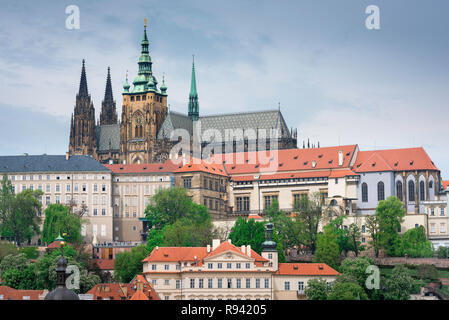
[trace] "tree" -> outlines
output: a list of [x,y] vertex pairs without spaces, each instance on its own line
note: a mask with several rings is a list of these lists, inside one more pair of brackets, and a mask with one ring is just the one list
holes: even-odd
[[333,232],[336,234],[337,238],[337,242],[339,246],[340,253],[342,253],[343,252],[345,256],[347,256],[347,252],[352,248],[349,236],[349,233],[347,229],[343,227],[343,223],[345,216],[343,215],[344,216],[339,216],[332,220],[329,224],[332,228]]
[[403,234],[402,239],[402,253],[414,258],[423,257],[421,258],[428,257],[433,257],[433,252],[434,252],[432,243],[427,239],[426,232],[423,226],[419,226],[418,228],[414,228],[410,229]]
[[379,235],[380,243],[388,255],[393,256],[402,256],[401,247],[401,241],[399,233],[405,212],[402,202],[396,197],[391,196],[384,200],[380,201],[376,210],[376,214],[378,218],[379,228]]
[[78,243],[82,242],[81,229],[81,218],[77,215],[70,213],[69,207],[59,204],[50,204],[45,211],[45,218],[42,233],[42,238],[43,242],[47,243],[51,243],[60,235],[65,233],[67,236],[67,241],[71,243]]
[[329,291],[329,289],[325,279],[315,279],[309,280],[305,289],[305,293],[309,301],[310,300],[327,300]]
[[[444,259],[448,258],[449,254],[448,256],[448,247],[443,246],[439,246],[441,247],[438,247],[437,251],[437,255],[439,259]],[[0,254],[0,260],[1,258],[1,252]]]
[[23,247],[21,248],[20,248],[19,252],[24,254],[27,258],[28,259],[37,259],[39,256],[39,252],[37,248],[35,247]]
[[142,260],[146,258],[148,254],[147,247],[142,244],[135,247],[130,251],[118,253],[116,256],[114,266],[114,278],[119,281],[128,283],[138,274],[142,273],[143,269],[143,265]]
[[366,294],[364,290],[358,283],[350,281],[339,281],[334,281],[332,290],[328,296],[328,300],[368,300],[368,296]]
[[418,265],[416,268],[417,272],[416,274],[418,278],[419,278],[428,282],[432,282],[436,280],[438,280],[439,276],[437,268],[433,265]]
[[380,238],[379,219],[377,215],[373,215],[371,216],[367,216],[366,219],[366,229],[368,232],[370,236],[370,241],[368,242],[373,249],[375,254],[376,259],[379,255],[379,252],[381,247]]
[[0,241],[0,263],[4,257],[8,255],[15,255],[19,253],[19,251],[17,247],[12,243],[9,243],[4,241]]
[[333,268],[337,268],[339,264],[340,258],[340,251],[337,236],[334,231],[332,226],[328,224],[324,229],[324,233],[318,235],[315,257],[314,258],[314,262],[322,263],[326,263],[328,265]]
[[0,263],[0,278],[3,278],[3,273],[7,271],[7,270],[14,269],[18,270],[20,272],[24,271],[29,264],[28,260],[24,254],[20,253],[21,254],[11,255],[5,256]]
[[7,270],[2,274],[3,285],[8,286],[15,289],[24,290],[33,290],[37,289],[35,280],[36,278],[35,266],[33,264],[25,266],[27,267],[21,271],[17,269],[13,268]]
[[239,217],[236,221],[229,236],[233,244],[237,246],[250,245],[253,250],[260,254],[262,250],[262,244],[265,240],[265,228],[263,222],[257,222],[253,219],[248,219],[247,221],[244,217]]
[[355,256],[358,257],[359,253],[365,250],[365,246],[363,244],[362,246],[361,237],[361,231],[359,227],[355,224],[353,223],[349,225],[348,232],[349,250],[354,252]]
[[33,190],[27,189],[16,195],[13,191],[11,183],[4,174],[2,181],[2,186],[0,204],[0,230],[2,234],[13,238],[19,247],[24,240],[31,239],[34,234],[39,234],[39,228],[40,218],[38,215],[41,209],[41,205],[39,198],[43,194],[41,190]]
[[151,253],[155,247],[159,246],[163,246],[164,236],[164,229],[161,230],[151,229],[150,230],[147,237],[147,253]]
[[409,270],[403,265],[396,265],[393,269],[391,275],[385,281],[385,287],[384,298],[387,300],[408,300],[413,289],[413,280],[409,273]]
[[194,204],[184,188],[172,187],[174,188],[162,189],[153,196],[150,203],[145,210],[146,218],[148,220],[150,229],[153,225],[156,229],[162,229],[165,225],[174,223],[177,219],[190,216],[198,207],[192,207]]
[[365,287],[366,280],[369,275],[365,272],[369,265],[374,265],[374,261],[370,258],[366,257],[359,257],[355,259],[345,259],[342,263],[340,269],[343,274],[352,277],[361,287]]

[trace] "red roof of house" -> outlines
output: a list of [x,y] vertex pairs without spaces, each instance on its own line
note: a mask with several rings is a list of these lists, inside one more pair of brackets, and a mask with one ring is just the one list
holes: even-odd
[[310,275],[329,276],[335,276],[339,274],[338,272],[326,264],[322,263],[279,263],[279,268],[276,274],[279,275],[302,275],[306,276]]
[[44,290],[19,290],[6,286],[0,286],[0,295],[3,295],[3,300],[25,300],[22,298],[27,297],[29,297],[29,300],[39,300],[39,295],[42,295],[44,292]]
[[263,219],[262,217],[257,214],[249,214],[247,219]]
[[135,290],[138,289],[137,283],[138,285],[139,281],[143,286],[143,293],[146,295],[147,299],[145,300],[160,300],[160,298],[156,291],[154,289],[153,285],[147,281],[145,277],[140,274],[135,277],[134,278],[131,282],[132,285]]
[[392,149],[386,150],[362,151],[358,152],[357,158],[353,168],[354,171],[358,173],[363,172],[396,171],[425,170],[439,170],[422,147],[417,148]]
[[129,300],[135,291],[132,285],[128,283],[102,283],[96,285],[87,292],[87,294],[91,294],[94,296],[94,300],[103,300],[107,299],[114,300]]
[[[353,160],[353,156],[357,149],[357,145],[349,145],[347,146],[326,147],[320,148],[296,149],[286,149],[271,151],[250,152],[223,154],[217,154],[210,157],[217,163],[225,163],[226,171],[229,175],[265,172],[274,172],[308,170],[312,169],[317,170],[343,168],[348,168]],[[338,166],[339,151],[343,151],[343,162],[342,166]]]
[[449,186],[449,180],[445,181],[442,181],[443,187],[445,191]]
[[91,262],[94,263],[95,263],[100,270],[114,270],[114,267],[115,259],[96,259]]
[[142,292],[144,291],[138,290],[137,290],[129,300],[149,300],[149,298]]
[[[51,243],[47,246],[47,249],[54,249],[59,248],[62,242],[63,241],[55,241]],[[65,242],[66,245],[70,245],[69,244]]]
[[176,170],[176,173],[192,172],[205,172],[213,174],[215,174],[223,176],[227,176],[227,175],[222,164],[220,163],[214,163],[208,160],[197,159],[195,158],[191,160],[191,161],[180,168]]
[[104,166],[111,170],[114,174],[121,173],[161,173],[174,172],[183,166],[175,164],[170,160],[165,161],[167,162],[161,163],[135,164],[105,164]]

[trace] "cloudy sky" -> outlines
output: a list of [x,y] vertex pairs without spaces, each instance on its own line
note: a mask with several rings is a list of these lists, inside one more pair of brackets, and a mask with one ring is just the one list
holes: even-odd
[[[159,82],[165,72],[171,109],[186,113],[192,54],[195,54],[201,114],[274,109],[279,105],[289,126],[298,128],[299,145],[308,138],[324,146],[358,144],[362,150],[423,146],[447,179],[449,175],[448,121],[449,117],[449,38],[448,1],[400,0],[347,0],[267,1],[257,0],[199,1],[161,0],[129,1],[8,1],[2,0],[0,18],[0,154],[63,154],[68,148],[70,118],[79,84],[81,60],[86,59],[88,86],[98,117],[104,93],[107,66],[111,67],[114,95],[120,115],[122,87],[127,69],[131,80],[136,76],[144,18],[149,18],[150,53],[153,63],[153,70]],[[365,8],[376,4],[380,9],[380,30],[368,30],[365,26]],[[66,30],[66,8],[76,4],[80,10],[80,30]]]

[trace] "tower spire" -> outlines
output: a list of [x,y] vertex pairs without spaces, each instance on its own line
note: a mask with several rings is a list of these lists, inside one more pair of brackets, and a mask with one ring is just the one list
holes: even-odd
[[112,84],[111,83],[110,67],[108,67],[107,79],[106,83],[105,94],[104,101],[112,102],[113,100]]
[[199,114],[199,107],[197,90],[196,85],[195,67],[194,62],[194,56],[193,54],[192,66],[191,85],[189,97],[188,110],[188,116],[194,120],[198,120]]
[[80,81],[79,92],[79,96],[85,97],[88,96],[87,81],[86,73],[85,68],[85,61],[83,58],[82,63],[82,68]]
[[106,82],[105,95],[104,99],[102,103],[102,109],[100,114],[100,118],[99,125],[105,125],[116,124],[117,120],[116,105],[113,99],[112,86],[111,82],[110,67],[108,67],[107,79]]

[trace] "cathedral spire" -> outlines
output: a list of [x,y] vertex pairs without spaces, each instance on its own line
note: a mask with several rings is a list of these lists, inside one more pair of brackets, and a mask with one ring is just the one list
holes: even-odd
[[199,114],[199,107],[197,90],[196,85],[195,67],[194,64],[194,55],[193,57],[192,66],[191,85],[189,97],[188,110],[188,116],[194,120],[198,120]]
[[82,63],[82,69],[80,82],[79,91],[79,96],[83,96],[84,97],[88,96],[87,81],[86,73],[85,68],[85,61],[83,58]]
[[107,79],[106,82],[105,95],[104,99],[102,103],[102,109],[100,115],[100,125],[107,125],[116,124],[117,120],[116,105],[113,99],[112,86],[111,82],[110,67],[108,67]]
[[112,86],[111,81],[110,71],[110,67],[108,67],[108,70],[106,83],[105,94],[104,101],[112,102],[113,100]]

